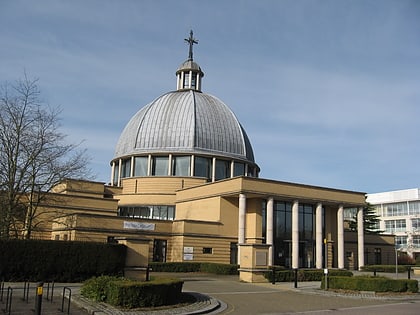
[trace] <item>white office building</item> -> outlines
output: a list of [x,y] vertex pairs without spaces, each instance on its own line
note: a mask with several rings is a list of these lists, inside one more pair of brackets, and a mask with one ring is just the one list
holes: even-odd
[[373,205],[381,219],[379,229],[386,234],[391,234],[395,235],[395,243],[398,250],[406,253],[413,258],[420,256],[420,188],[410,189],[386,192],[367,194],[367,202]]

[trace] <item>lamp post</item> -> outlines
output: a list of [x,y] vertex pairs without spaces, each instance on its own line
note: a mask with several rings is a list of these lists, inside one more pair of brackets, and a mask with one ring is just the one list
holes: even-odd
[[395,263],[396,267],[395,269],[396,275],[397,280],[398,278],[398,256],[397,249],[397,245],[395,242]]

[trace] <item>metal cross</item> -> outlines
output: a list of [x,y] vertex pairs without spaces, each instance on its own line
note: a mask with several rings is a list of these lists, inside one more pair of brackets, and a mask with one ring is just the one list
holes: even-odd
[[198,40],[194,39],[193,36],[193,32],[191,29],[189,38],[184,39],[189,45],[189,55],[188,60],[192,61],[193,59],[193,44],[198,44]]

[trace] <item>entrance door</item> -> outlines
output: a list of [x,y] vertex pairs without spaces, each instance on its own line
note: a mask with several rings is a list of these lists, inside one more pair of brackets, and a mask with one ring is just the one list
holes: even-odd
[[166,240],[155,239],[154,241],[153,252],[153,262],[166,262],[166,258],[167,242]]

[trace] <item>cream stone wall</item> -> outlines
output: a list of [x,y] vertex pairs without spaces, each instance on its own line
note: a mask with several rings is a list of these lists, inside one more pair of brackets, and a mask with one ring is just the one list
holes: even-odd
[[156,194],[157,192],[160,194],[175,194],[175,191],[203,184],[207,181],[201,178],[183,177],[163,176],[149,176],[147,177],[142,177],[126,178],[122,179],[122,194]]
[[66,194],[70,194],[74,196],[81,196],[100,197],[104,195],[104,183],[100,182],[94,182],[90,181],[78,180],[67,179],[52,188],[51,192],[55,193]]
[[209,198],[197,200],[182,202],[177,203],[176,212],[176,220],[195,220],[216,222],[220,221],[220,217],[221,197],[211,197]]

